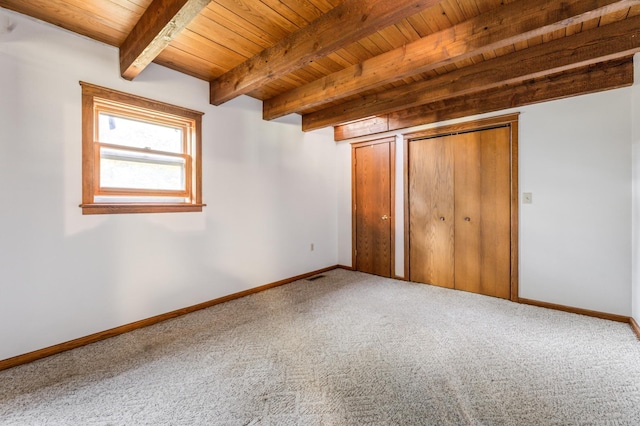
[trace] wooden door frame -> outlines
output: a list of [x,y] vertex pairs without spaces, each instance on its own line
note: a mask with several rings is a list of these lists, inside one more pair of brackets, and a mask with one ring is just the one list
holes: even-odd
[[390,174],[389,178],[390,186],[390,213],[391,217],[390,248],[390,274],[391,278],[396,277],[395,268],[395,185],[396,163],[396,139],[394,135],[390,137],[378,138],[360,142],[351,143],[352,159],[352,171],[351,169],[352,180],[352,269],[357,271],[356,242],[356,182],[356,149],[371,145],[389,143],[389,148]]
[[484,119],[469,121],[403,134],[404,142],[404,245],[404,269],[405,279],[409,281],[410,263],[409,194],[409,145],[412,140],[444,136],[459,133],[485,130],[498,127],[508,126],[510,130],[510,161],[511,177],[510,181],[511,189],[511,214],[510,231],[511,239],[510,243],[511,251],[510,268],[511,272],[510,283],[510,301],[519,302],[519,251],[518,228],[519,224],[518,161],[518,123],[519,113],[505,115]]

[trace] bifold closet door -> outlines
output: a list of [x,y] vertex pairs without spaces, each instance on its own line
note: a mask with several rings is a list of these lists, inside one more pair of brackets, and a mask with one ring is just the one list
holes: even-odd
[[410,141],[408,152],[409,256],[409,276],[411,281],[430,284],[504,298],[510,298],[511,286],[511,132],[509,126],[491,129]]
[[510,129],[505,127],[454,135],[455,205],[455,288],[472,292],[504,298],[510,298],[510,222],[511,218],[510,189]]
[[435,138],[411,141],[409,153],[409,212],[410,268],[409,273],[411,281],[431,284],[454,289],[454,152],[451,135]]

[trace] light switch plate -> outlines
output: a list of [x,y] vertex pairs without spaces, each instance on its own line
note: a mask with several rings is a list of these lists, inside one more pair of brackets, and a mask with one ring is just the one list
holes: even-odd
[[532,193],[528,192],[527,193],[523,193],[523,204],[532,204]]

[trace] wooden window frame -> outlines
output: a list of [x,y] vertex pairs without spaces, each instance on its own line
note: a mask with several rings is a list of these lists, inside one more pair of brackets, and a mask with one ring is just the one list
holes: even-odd
[[[80,204],[83,214],[150,213],[183,212],[201,212],[205,204],[202,203],[202,161],[201,156],[202,136],[202,117],[203,113],[90,84],[81,81],[82,92],[82,204]],[[162,154],[166,156],[185,159],[185,191],[128,189],[124,188],[100,188],[100,147],[114,147],[109,144],[98,141],[97,132],[98,115],[102,112],[129,118],[137,118],[147,122],[169,125],[183,129],[183,153],[169,153],[130,147],[124,147],[125,151]],[[186,202],[137,202],[117,201],[111,202],[95,201],[95,196],[163,196],[184,198]],[[124,149],[119,144],[117,149]]]

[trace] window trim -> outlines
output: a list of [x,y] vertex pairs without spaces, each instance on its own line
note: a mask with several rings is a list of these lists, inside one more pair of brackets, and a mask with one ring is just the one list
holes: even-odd
[[[169,104],[105,88],[81,81],[82,91],[82,205],[82,214],[150,213],[179,212],[201,212],[204,205],[202,199],[202,117],[203,113]],[[129,191],[99,189],[99,174],[100,146],[106,145],[97,141],[96,135],[97,131],[96,124],[99,111],[109,110],[109,104],[131,110],[132,114],[149,121],[166,119],[165,123],[173,121],[182,126],[186,120],[192,121],[194,134],[190,141],[188,135],[184,135],[185,150],[183,154],[176,154],[176,156],[192,160],[186,162],[185,178],[190,191],[184,193],[190,202],[160,202],[156,203],[146,202],[95,202],[95,197],[105,195],[128,195]],[[176,196],[163,191],[155,191],[135,190],[136,193],[145,193],[145,195]]]

